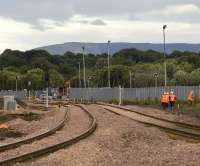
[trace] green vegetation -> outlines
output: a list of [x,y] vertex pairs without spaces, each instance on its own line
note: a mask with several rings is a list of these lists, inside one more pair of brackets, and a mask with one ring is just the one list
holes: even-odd
[[[0,89],[15,89],[15,81],[18,80],[18,88],[23,89],[28,88],[28,81],[32,81],[31,88],[34,89],[43,89],[46,85],[44,78],[44,73],[48,71],[50,76],[50,86],[55,87],[63,86],[64,81],[70,80],[71,87],[79,87],[79,62],[81,65],[81,86],[83,86],[83,75],[82,54],[75,54],[67,51],[64,55],[51,55],[47,52],[42,50],[34,50],[23,52],[10,50],[6,49],[0,56]],[[120,85],[124,87],[130,87],[130,71],[132,74],[132,87],[150,87],[155,85],[154,73],[158,73],[158,86],[164,86],[164,67],[163,63],[164,61],[163,54],[152,50],[145,51],[141,51],[134,49],[124,49],[115,54],[111,58],[111,64],[110,68],[111,74],[111,86],[116,87]],[[196,53],[174,51],[173,53],[167,56],[167,73],[169,85],[200,85],[200,55]],[[107,76],[108,78],[107,61],[107,54],[97,55],[89,54],[85,56],[87,85],[91,87],[104,87],[108,86]]]

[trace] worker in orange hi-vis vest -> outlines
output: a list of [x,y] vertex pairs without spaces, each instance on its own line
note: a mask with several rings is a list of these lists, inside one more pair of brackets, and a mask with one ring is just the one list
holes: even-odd
[[187,97],[187,101],[192,105],[194,101],[194,91],[190,91]]
[[169,99],[170,109],[172,113],[174,110],[175,103],[176,99],[176,96],[172,90],[169,95]]
[[166,92],[164,92],[161,98],[161,104],[164,112],[165,110],[166,112],[167,107],[168,109],[169,99],[169,94]]

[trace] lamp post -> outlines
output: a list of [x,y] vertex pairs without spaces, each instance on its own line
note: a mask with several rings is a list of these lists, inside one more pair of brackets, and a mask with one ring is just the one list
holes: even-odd
[[18,90],[18,82],[19,76],[16,76],[15,86],[16,94]]
[[132,88],[132,72],[130,70],[129,74],[130,78],[130,88]]
[[167,27],[167,25],[164,25],[163,28],[163,42],[164,46],[163,44],[164,48],[164,63],[165,77],[165,87],[167,87],[167,72],[166,59],[166,47],[165,38],[166,40],[165,35],[165,30]]
[[158,77],[158,73],[154,73],[155,81],[155,86],[157,89],[158,83],[157,85]]
[[84,81],[84,88],[86,88],[86,79],[85,66],[85,47],[83,45],[82,49],[83,53],[82,51],[83,59],[83,67]]
[[111,88],[110,79],[110,45],[111,41],[108,41],[107,49],[108,59],[108,87]]
[[45,73],[45,80],[47,85],[46,90],[46,108],[48,108],[49,103],[48,99],[48,95],[49,81],[49,72],[47,70]]
[[79,63],[79,88],[81,88],[81,82],[80,69],[80,61]]
[[157,98],[158,95],[157,94],[158,80],[158,73],[154,73],[155,83],[155,92],[154,90],[155,94],[155,98]]
[[28,81],[28,85],[29,89],[28,94],[28,99],[30,102],[30,97],[31,85],[31,81]]
[[90,88],[90,81],[92,78],[90,75],[88,78],[88,88]]

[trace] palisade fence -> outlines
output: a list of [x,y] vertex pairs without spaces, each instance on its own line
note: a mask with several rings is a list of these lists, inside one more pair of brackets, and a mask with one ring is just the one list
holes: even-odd
[[174,91],[174,92],[179,100],[185,100],[188,94],[191,90],[193,90],[196,98],[200,99],[200,86],[172,86],[170,87],[159,87],[139,88],[124,88],[118,87],[120,88],[70,88],[69,92],[69,96],[70,100],[74,100],[103,101],[119,100],[120,101],[127,100],[131,101],[132,100],[137,100],[156,99],[160,99],[161,95],[166,91],[167,92]]
[[27,98],[27,92],[25,91],[16,91],[18,92],[14,91],[12,91],[8,90],[10,91],[3,90],[1,91],[0,92],[0,98],[3,98],[3,96],[14,96],[16,98],[23,100]]

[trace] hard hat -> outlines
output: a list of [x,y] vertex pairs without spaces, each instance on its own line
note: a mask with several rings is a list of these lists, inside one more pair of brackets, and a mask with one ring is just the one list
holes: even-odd
[[170,94],[174,94],[174,92],[172,91],[170,91]]
[[190,90],[190,94],[194,94],[194,93],[193,89],[191,92]]

